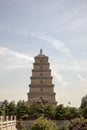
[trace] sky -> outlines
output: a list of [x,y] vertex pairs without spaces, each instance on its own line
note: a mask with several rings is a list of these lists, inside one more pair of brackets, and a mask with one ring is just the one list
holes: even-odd
[[16,101],[23,100],[27,101],[27,94],[29,91],[30,78],[32,74],[33,65],[35,56],[38,55],[41,48],[43,49],[43,53],[49,57],[50,67],[52,71],[51,75],[53,76],[53,84],[55,85],[54,90],[56,93],[56,101],[60,104],[64,104],[65,106],[69,105],[68,102],[71,102],[70,106],[78,107],[80,106],[82,97],[87,94],[87,0],[29,0],[0,0],[0,102],[6,99],[9,101]]

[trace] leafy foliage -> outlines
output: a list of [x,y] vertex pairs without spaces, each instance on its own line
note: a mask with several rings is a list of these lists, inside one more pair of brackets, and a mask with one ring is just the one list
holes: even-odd
[[41,117],[36,120],[34,122],[32,126],[31,130],[58,130],[57,126],[56,125],[56,124],[51,121],[46,119],[47,118]]
[[69,126],[69,130],[87,130],[87,120],[86,120],[83,118],[76,118],[72,120],[71,121],[71,125]]
[[51,105],[46,105],[45,108],[45,114],[44,112],[45,117],[54,117],[55,115],[55,108]]
[[64,125],[58,128],[60,129],[57,130],[69,130],[69,128],[65,125]]
[[16,114],[18,118],[23,118],[28,117],[29,111],[29,106],[26,102],[22,101],[20,101],[17,103],[16,110]]
[[66,110],[63,105],[64,104],[61,104],[57,106],[55,110],[55,115],[56,119],[64,119],[65,117]]
[[84,116],[82,117],[87,118],[87,106],[83,109],[82,114]]
[[2,114],[6,116],[8,115],[8,104],[9,104],[7,100],[4,100],[4,101],[1,107],[2,107],[3,113]]
[[8,107],[8,110],[7,115],[12,116],[10,115],[15,115],[16,113],[16,107],[14,102],[10,102],[7,107]]
[[2,114],[2,109],[0,107],[0,117]]
[[81,103],[81,104],[80,108],[83,109],[87,106],[87,95],[86,95],[82,98]]
[[[81,113],[79,110],[79,109],[72,107],[64,107],[63,104],[57,105],[58,106],[53,106],[48,104],[48,105],[42,103],[38,103],[28,104],[27,102],[23,101],[20,100],[16,105],[14,102],[10,102],[10,103],[6,100],[5,100],[2,105],[0,109],[0,115],[15,115],[18,117],[16,118],[25,119],[35,119],[41,116],[47,117],[49,119],[53,119],[51,120],[55,119],[57,120],[72,119],[78,117],[80,117]],[[84,109],[83,111],[82,109],[83,116],[86,116],[85,111],[86,113],[86,109]]]
[[73,119],[80,116],[79,109],[78,109],[74,107],[70,107],[69,110],[69,119]]
[[44,107],[46,107],[42,104],[34,103],[30,105],[29,115],[32,116],[34,116],[39,117],[44,115]]

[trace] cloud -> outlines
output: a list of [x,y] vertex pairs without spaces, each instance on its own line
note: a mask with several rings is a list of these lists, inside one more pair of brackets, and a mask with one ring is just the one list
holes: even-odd
[[[66,32],[65,31],[67,30],[69,32],[75,32],[75,33],[79,32],[79,33],[87,31],[87,21],[86,23],[87,19],[87,18],[81,18],[83,17],[79,18],[78,18],[71,21],[67,24],[65,25],[67,26],[63,26],[62,31]],[[87,17],[87,16],[86,15],[86,17]]]
[[53,73],[52,71],[54,78],[55,76],[55,79],[59,81],[63,87],[67,86],[68,84],[68,82],[64,81],[62,75],[58,74],[53,70]]
[[10,55],[15,57],[25,59],[31,61],[33,60],[33,58],[29,56],[28,56],[25,54],[19,53],[12,50],[8,48],[2,47],[0,47],[0,55],[7,56],[5,55]]
[[[38,38],[47,42],[53,46],[53,47],[67,55],[70,55],[70,49],[65,47],[63,43],[58,40],[57,40],[53,38],[48,35],[43,34],[41,33],[37,34],[35,33],[31,33],[31,36]],[[55,72],[53,68],[52,71],[53,69],[53,74],[56,79],[63,85],[61,86],[66,86],[68,83],[67,82],[63,80],[63,77]]]
[[84,82],[87,81],[83,78],[84,77],[80,75],[82,74],[76,73],[75,74],[80,81]]
[[52,46],[58,50],[64,52],[62,53],[69,54],[70,53],[70,49],[65,47],[63,43],[58,40],[57,40],[50,36],[42,33],[35,33],[31,32],[30,34],[31,36],[45,41],[52,45]]
[[[85,81],[85,79],[81,76],[83,75],[80,75],[79,71],[80,69],[78,64],[76,60],[74,59],[72,54],[70,48],[64,46],[64,45],[65,44],[60,41],[56,39],[55,39],[52,37],[48,35],[44,34],[40,32],[41,33],[33,33],[32,31],[31,36],[45,41],[51,45],[56,49],[62,52],[68,56],[71,60],[71,61],[73,64],[75,71],[75,73],[77,76],[81,81]],[[65,84],[65,83],[62,78],[62,76],[57,74],[57,73],[54,72],[55,77],[58,77],[58,80],[64,84]]]
[[1,69],[9,69],[20,68],[24,68],[28,66],[28,63],[33,61],[33,57],[29,56],[25,54],[14,51],[8,48],[2,47],[0,47],[0,54],[1,64],[0,62]]

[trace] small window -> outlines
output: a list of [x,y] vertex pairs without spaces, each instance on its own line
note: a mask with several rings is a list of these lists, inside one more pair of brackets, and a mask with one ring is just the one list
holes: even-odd
[[42,84],[43,83],[41,79],[40,83]]
[[42,64],[42,59],[40,61]]
[[42,65],[40,68],[42,69]]
[[42,72],[40,75],[43,76]]
[[41,87],[40,91],[42,92],[43,90]]

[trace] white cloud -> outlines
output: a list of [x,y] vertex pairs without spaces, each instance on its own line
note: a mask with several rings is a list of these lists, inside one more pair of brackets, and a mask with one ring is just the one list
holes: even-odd
[[80,81],[84,82],[87,81],[83,78],[84,77],[80,75],[82,74],[76,73],[75,74]]
[[68,84],[68,82],[64,81],[63,76],[59,74],[57,74],[53,69],[53,73],[52,71],[53,74],[53,77],[55,77],[55,79],[59,81],[63,87],[66,87]]
[[14,51],[8,48],[2,47],[0,47],[0,58],[2,59],[0,65],[0,69],[9,69],[20,68],[24,68],[28,66],[29,62],[32,62],[33,61],[33,57],[29,56],[25,54]]
[[63,43],[58,40],[57,40],[50,36],[42,33],[33,33],[32,31],[31,36],[45,41],[52,45],[52,46],[60,51],[61,51],[66,54],[69,54],[70,53],[70,49],[65,47]]
[[[33,33],[32,31],[31,36],[45,41],[51,45],[56,49],[64,53],[65,54],[70,58],[72,63],[73,63],[73,67],[75,71],[75,73],[80,80],[84,81],[85,80],[79,72],[80,68],[77,62],[73,57],[71,53],[71,52],[70,48],[64,46],[64,44],[60,41],[56,39],[55,39],[52,37],[48,35],[41,33]],[[65,84],[65,80],[64,82],[62,76],[57,74],[57,73],[54,72],[55,77],[58,77],[58,79],[65,87],[66,82]]]
[[10,55],[15,57],[25,59],[31,61],[33,61],[33,58],[31,56],[27,56],[26,54],[19,53],[8,48],[2,47],[0,47],[0,55],[7,56],[5,55]]

